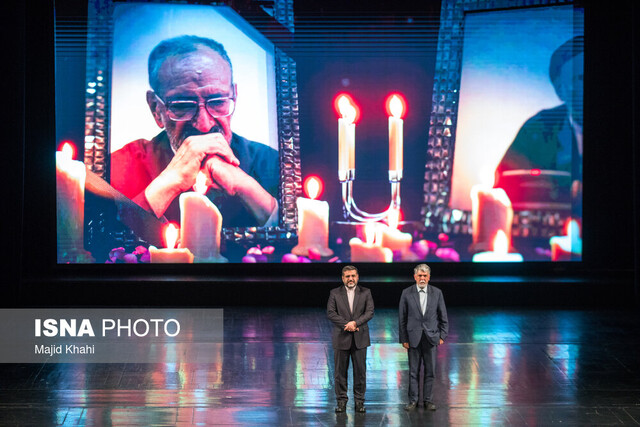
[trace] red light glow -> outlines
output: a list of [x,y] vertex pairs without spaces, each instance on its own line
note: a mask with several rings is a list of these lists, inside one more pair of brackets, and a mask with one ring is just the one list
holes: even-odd
[[303,186],[305,195],[311,199],[316,199],[322,194],[324,187],[322,180],[318,177],[314,176],[309,176],[305,181]]
[[375,223],[371,222],[367,222],[364,227],[365,243],[368,245],[373,245],[381,240],[379,235],[378,228]]
[[68,141],[64,141],[60,146],[58,150],[65,154],[63,155],[69,159],[75,159],[76,155],[76,149],[74,144]]
[[541,174],[541,170],[539,169],[531,169],[530,172],[531,176],[540,176]]
[[167,248],[171,249],[175,248],[178,239],[179,233],[179,228],[173,223],[169,223],[165,228],[164,234],[165,240],[165,244]]
[[397,209],[390,209],[389,214],[387,218],[387,222],[390,228],[395,229],[397,229],[399,224],[403,219],[403,215],[401,210]]
[[[334,108],[336,112],[340,118],[351,118],[348,116],[353,116],[353,120],[352,123],[358,123],[360,116],[360,110],[358,106],[354,101],[352,97],[347,93],[339,93],[334,100]],[[345,110],[345,106],[350,106],[353,110],[349,109]]]
[[207,178],[205,174],[201,171],[199,171],[196,177],[196,181],[194,185],[193,186],[193,190],[198,193],[203,195],[207,193],[208,188],[207,183]]
[[507,236],[505,232],[500,229],[496,234],[493,243],[493,252],[503,254],[509,253],[509,241]]
[[405,98],[401,94],[397,93],[391,93],[387,98],[385,104],[385,108],[388,115],[398,118],[403,118],[407,111],[407,104]]

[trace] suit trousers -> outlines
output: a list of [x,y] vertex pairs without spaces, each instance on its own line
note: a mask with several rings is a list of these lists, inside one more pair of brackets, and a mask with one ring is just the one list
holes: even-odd
[[347,377],[349,365],[349,358],[353,362],[353,368],[354,398],[356,402],[364,402],[365,398],[366,384],[366,356],[367,348],[357,349],[355,345],[355,340],[352,340],[352,344],[350,350],[344,350],[334,349],[334,376],[336,401],[348,401],[348,384]]
[[409,398],[410,402],[418,402],[419,394],[419,376],[421,363],[424,362],[423,396],[425,401],[432,402],[433,394],[433,389],[436,361],[436,347],[429,342],[423,331],[419,345],[415,348],[411,347],[408,349],[409,369],[410,373],[409,394]]

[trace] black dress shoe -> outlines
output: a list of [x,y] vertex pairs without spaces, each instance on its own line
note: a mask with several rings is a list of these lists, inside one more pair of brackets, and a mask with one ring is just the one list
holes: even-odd
[[359,413],[365,413],[366,411],[365,406],[364,408],[364,403],[359,403],[357,402],[355,406],[355,411]]
[[346,402],[338,402],[336,407],[335,409],[335,413],[342,413],[346,411]]
[[424,404],[424,409],[427,410],[431,411],[435,411],[437,408],[435,404],[431,402],[425,401]]
[[404,409],[408,411],[414,410],[416,408],[417,404],[417,402],[413,401],[405,405]]

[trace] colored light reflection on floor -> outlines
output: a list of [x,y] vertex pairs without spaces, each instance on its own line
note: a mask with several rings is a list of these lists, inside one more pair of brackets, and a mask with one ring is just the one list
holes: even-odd
[[349,372],[349,404],[347,413],[340,417],[333,412],[335,401],[333,386],[333,350],[331,346],[331,326],[323,310],[225,310],[225,342],[202,358],[213,363],[173,363],[0,365],[0,425],[28,424],[33,425],[323,425],[425,425],[548,425],[562,422],[570,425],[632,423],[637,410],[640,379],[630,373],[640,371],[640,359],[634,343],[640,341],[640,321],[635,315],[621,318],[619,313],[564,311],[521,311],[450,308],[450,336],[438,352],[434,397],[439,409],[433,413],[420,408],[408,414],[402,407],[407,401],[408,375],[407,353],[398,342],[396,309],[379,309],[370,324],[372,340],[367,359],[367,415],[353,413],[352,376]]

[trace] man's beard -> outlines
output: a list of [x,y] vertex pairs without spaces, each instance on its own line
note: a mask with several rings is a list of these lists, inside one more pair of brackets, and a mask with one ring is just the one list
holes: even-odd
[[188,137],[193,136],[205,135],[209,134],[218,133],[223,134],[222,129],[218,126],[214,126],[207,132],[203,133],[193,128],[188,129],[176,137],[170,132],[166,132],[171,146],[174,152],[177,152],[182,144]]
[[354,288],[357,284],[357,282],[347,282],[346,286],[349,288]]

